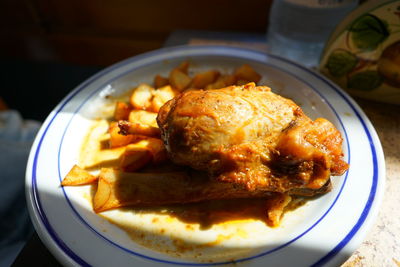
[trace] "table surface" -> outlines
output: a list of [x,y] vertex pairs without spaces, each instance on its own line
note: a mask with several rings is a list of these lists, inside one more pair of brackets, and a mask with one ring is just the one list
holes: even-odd
[[[400,267],[400,210],[398,207],[400,200],[400,106],[374,102],[367,100],[356,98],[356,102],[359,104],[371,121],[375,128],[381,141],[385,156],[386,166],[386,188],[380,212],[375,222],[364,241],[348,260],[342,265],[343,267],[358,266],[389,266]],[[33,262],[37,262],[42,266],[57,266],[57,262],[51,254],[45,248],[38,237],[35,233],[15,261],[13,266],[26,266]],[[185,38],[184,43],[200,44],[211,43],[223,44],[225,42],[221,39],[210,41],[209,35],[203,35],[199,38]],[[265,46],[259,42],[261,38],[259,35],[257,42],[250,43],[248,37],[246,42],[240,42],[229,40],[228,44],[239,46],[245,46],[260,50],[264,50]],[[166,44],[175,45],[182,41],[175,38],[173,34]],[[178,36],[188,36],[188,34],[182,34]],[[235,36],[228,37],[234,39]]]
[[399,210],[400,197],[400,106],[391,105],[363,100],[356,98],[356,100],[369,118],[376,130],[381,142],[385,156],[386,170],[386,186],[383,200],[380,211],[375,223],[369,232],[363,243],[343,265],[344,267],[357,266],[400,266],[400,208]]

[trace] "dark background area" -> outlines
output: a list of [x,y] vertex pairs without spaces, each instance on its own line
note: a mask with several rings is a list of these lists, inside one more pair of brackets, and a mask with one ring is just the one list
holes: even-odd
[[19,110],[24,118],[43,121],[56,104],[70,91],[87,78],[103,68],[121,60],[141,53],[162,47],[171,32],[180,29],[253,33],[265,33],[267,27],[268,15],[272,0],[209,0],[197,1],[175,0],[166,1],[158,0],[141,1],[121,0],[106,1],[92,0],[71,0],[67,1],[47,0],[1,0],[0,5],[0,28],[1,40],[0,44],[1,76],[0,95],[9,108]]

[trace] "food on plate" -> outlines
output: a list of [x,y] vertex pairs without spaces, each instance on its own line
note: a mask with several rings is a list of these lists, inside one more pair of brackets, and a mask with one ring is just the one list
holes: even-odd
[[339,131],[328,121],[322,118],[313,121],[304,114],[300,107],[290,100],[273,93],[268,86],[256,86],[253,82],[242,86],[232,86],[215,90],[200,90],[184,92],[165,104],[160,110],[157,120],[161,131],[161,135],[171,160],[176,164],[188,166],[194,169],[207,172],[211,178],[222,182],[233,183],[250,191],[261,190],[285,193],[293,189],[318,189],[324,186],[329,180],[331,175],[341,175],[348,167],[342,158],[342,139]]
[[[238,187],[233,183],[225,183],[212,179],[205,179],[206,174],[201,172],[193,171],[182,171],[155,173],[150,173],[126,172],[109,168],[102,168],[98,177],[98,187],[93,202],[95,211],[99,212],[120,207],[140,205],[143,206],[156,206],[173,204],[190,203],[203,201],[227,199],[256,198],[267,198],[273,200],[270,205],[272,207],[282,205],[281,211],[288,205],[290,201],[280,201],[282,198],[286,199],[290,198],[289,194],[282,194],[262,189],[250,191],[243,187]],[[299,195],[320,194],[329,191],[329,185],[318,190],[312,190],[294,191],[293,193]],[[279,221],[280,217],[275,220]]]
[[[170,85],[166,85],[166,86],[161,87],[156,90],[153,91],[152,108],[151,108],[154,112],[158,113],[159,109],[168,101],[174,97],[177,93]],[[154,119],[155,124],[156,126],[156,123]]]
[[[133,90],[127,101],[116,100],[113,118],[109,120],[100,120],[89,132],[81,152],[80,161],[63,180],[62,185],[74,185],[97,183],[96,191],[93,200],[93,208],[96,213],[127,206],[142,207],[241,199],[260,199],[265,213],[264,221],[271,226],[278,226],[284,213],[299,203],[298,199],[325,193],[331,189],[330,175],[342,175],[349,166],[343,161],[342,138],[338,130],[327,120],[320,118],[313,121],[304,114],[300,107],[290,100],[273,93],[269,87],[255,85],[262,77],[249,65],[239,66],[231,75],[214,69],[193,74],[189,74],[190,63],[186,61],[170,71],[168,78],[157,74],[154,79],[154,86],[142,83]],[[91,175],[91,170],[100,170],[98,175]]]
[[208,71],[199,73],[194,76],[192,82],[191,87],[194,88],[203,89],[208,85],[213,83],[217,80],[220,75],[220,72],[216,70],[210,70]]
[[64,178],[61,184],[61,185],[66,186],[73,186],[89,184],[95,182],[98,178],[87,171],[83,169],[76,165],[75,164],[72,168]]
[[242,83],[253,82],[257,83],[261,79],[261,75],[256,72],[250,65],[246,64],[243,65],[235,70],[235,76],[237,77],[238,81],[242,81]]
[[144,84],[140,84],[132,93],[130,99],[130,104],[131,104],[133,108],[139,109],[143,109],[145,110],[151,107],[151,100],[153,92],[152,93],[153,89],[150,85]]
[[119,121],[118,124],[120,131],[123,135],[137,135],[154,136],[156,137],[160,135],[160,131],[159,128],[146,124],[139,122]]

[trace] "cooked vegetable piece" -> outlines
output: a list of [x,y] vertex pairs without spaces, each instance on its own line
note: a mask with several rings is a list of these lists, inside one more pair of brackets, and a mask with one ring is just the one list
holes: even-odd
[[154,96],[152,100],[152,109],[153,111],[158,113],[159,109],[167,102],[173,98],[174,98],[176,94],[174,90],[173,90],[171,86],[167,85],[154,91]]
[[245,85],[249,83],[251,83],[251,81],[245,80],[237,80],[236,85],[240,86]]
[[237,78],[239,80],[245,80],[257,83],[258,82],[260,81],[261,77],[261,75],[256,72],[250,65],[246,64],[243,65],[237,69],[236,69],[234,74]]
[[130,112],[129,117],[129,122],[134,123],[138,123],[147,125],[155,127],[159,127],[158,126],[156,121],[157,113],[143,110],[134,110]]
[[101,120],[96,122],[94,126],[91,130],[86,138],[85,145],[82,149],[79,162],[79,166],[85,169],[92,168],[96,167],[117,166],[124,151],[125,151],[125,147],[109,148],[109,143],[110,135],[107,133],[109,129],[109,123],[105,120]]
[[220,76],[220,72],[216,70],[209,70],[195,75],[192,80],[191,87],[201,89],[203,89],[208,85],[216,81],[219,76]]
[[191,82],[192,79],[185,73],[178,69],[173,69],[175,70],[172,70],[169,77],[169,81],[172,87],[179,91],[182,91],[188,87]]
[[73,186],[89,184],[94,182],[97,181],[97,177],[93,175],[87,171],[81,168],[77,165],[74,165],[68,173],[64,178],[61,184],[63,186]]
[[114,119],[118,121],[119,120],[127,120],[130,112],[131,111],[131,107],[127,103],[118,101],[116,103],[114,114]]
[[142,148],[150,152],[150,153],[152,157],[152,161],[155,163],[160,163],[166,160],[167,159],[167,155],[165,147],[162,140],[157,138],[147,137],[147,138],[140,141],[134,144],[128,145],[127,147],[128,151],[130,149],[134,150],[136,148],[134,147],[141,148]]
[[279,225],[286,207],[291,202],[292,198],[287,194],[278,194],[273,197],[268,199],[267,202],[266,206],[267,214],[267,224],[272,227],[275,227]]
[[215,82],[206,86],[206,89],[218,89],[226,87],[231,85],[235,85],[236,83],[236,77],[233,75],[221,75]]
[[188,74],[188,69],[190,65],[190,63],[188,61],[184,61],[180,63],[180,65],[175,69],[177,69],[181,71],[186,74]]
[[114,122],[110,124],[109,132],[110,134],[109,145],[110,143],[110,148],[114,148],[118,147],[125,146],[131,143],[135,140],[137,139],[134,135],[128,134],[130,135],[124,135],[120,134],[120,130],[117,123],[115,122]]
[[137,109],[141,109],[145,110],[151,107],[152,91],[153,93],[154,88],[146,84],[141,84],[136,88],[134,89],[131,95],[130,99],[130,103],[133,107]]
[[156,163],[160,163],[166,160],[167,156],[165,148],[161,139],[148,137],[144,139],[132,144],[127,145],[126,149],[121,161],[120,166],[124,171],[131,172],[139,170],[147,164],[151,162]]
[[134,123],[127,121],[119,121],[118,124],[120,131],[123,135],[127,135],[131,134],[136,135],[143,135],[151,137],[156,137],[160,136],[160,129],[157,127],[155,127],[141,123]]
[[152,157],[151,152],[143,148],[135,146],[127,146],[127,148],[124,153],[122,157],[120,165],[121,169],[127,172],[133,172],[138,170],[145,166],[145,165],[151,161]]
[[169,79],[160,75],[156,75],[154,79],[154,87],[156,88],[160,88],[169,84]]

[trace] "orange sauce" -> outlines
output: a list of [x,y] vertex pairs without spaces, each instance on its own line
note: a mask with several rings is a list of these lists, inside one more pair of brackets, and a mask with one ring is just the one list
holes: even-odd
[[169,216],[177,218],[179,221],[190,224],[199,224],[201,229],[207,229],[212,227],[213,225],[236,221],[257,220],[265,222],[266,220],[266,199],[234,199],[232,200],[217,200],[198,203],[176,205],[164,207],[164,215],[165,211]]

